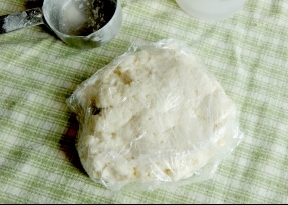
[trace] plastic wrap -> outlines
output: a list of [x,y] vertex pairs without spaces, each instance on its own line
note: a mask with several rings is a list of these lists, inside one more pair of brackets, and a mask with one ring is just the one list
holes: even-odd
[[118,190],[131,187],[152,190],[170,185],[182,185],[209,179],[213,176],[220,161],[232,151],[244,137],[239,128],[236,105],[225,93],[223,89],[214,76],[210,74],[189,46],[182,42],[172,39],[164,39],[154,43],[133,43],[126,53],[116,58],[109,64],[98,71],[78,87],[67,101],[68,106],[76,113],[79,124],[79,128],[76,146],[82,165],[92,180],[112,190]]

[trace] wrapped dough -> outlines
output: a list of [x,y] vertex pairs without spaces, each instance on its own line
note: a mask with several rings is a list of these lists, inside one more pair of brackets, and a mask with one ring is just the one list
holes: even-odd
[[217,165],[241,140],[243,136],[239,129],[236,105],[225,93],[222,87],[213,76],[209,73],[187,45],[181,42],[171,39],[165,39],[158,42],[149,44],[145,43],[133,44],[128,51],[114,60],[81,84],[68,100],[68,105],[77,115],[80,125],[76,147],[78,151],[82,165],[92,180],[99,183],[112,190],[118,190],[125,186],[153,189],[170,184],[185,184],[201,180],[209,179],[213,174]]

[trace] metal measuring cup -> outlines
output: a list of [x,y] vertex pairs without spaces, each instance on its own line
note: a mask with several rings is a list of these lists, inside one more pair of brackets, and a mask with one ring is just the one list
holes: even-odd
[[20,12],[9,14],[4,16],[0,16],[0,34],[9,32],[32,26],[43,24],[47,26],[64,42],[71,47],[80,48],[94,48],[103,45],[111,40],[116,36],[120,29],[122,24],[122,12],[120,0],[44,0],[42,7],[30,9]]

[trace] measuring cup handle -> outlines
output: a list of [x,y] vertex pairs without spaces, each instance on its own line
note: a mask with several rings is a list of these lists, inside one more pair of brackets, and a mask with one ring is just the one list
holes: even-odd
[[30,9],[20,12],[18,12],[2,16],[0,16],[0,34],[2,34],[17,30],[28,27],[37,25],[42,24],[44,23],[43,16],[41,8],[32,8],[34,9]]

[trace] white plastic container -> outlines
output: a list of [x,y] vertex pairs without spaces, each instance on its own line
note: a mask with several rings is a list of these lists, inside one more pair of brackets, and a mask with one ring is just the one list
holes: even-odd
[[225,19],[230,17],[237,13],[243,6],[246,1],[247,0],[176,0],[176,1],[180,7],[182,9],[190,15],[203,20],[212,21],[216,21]]

